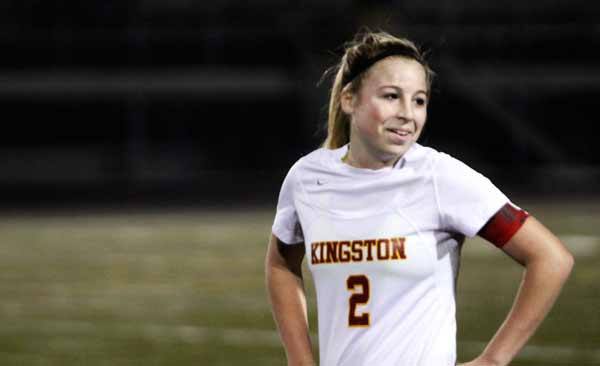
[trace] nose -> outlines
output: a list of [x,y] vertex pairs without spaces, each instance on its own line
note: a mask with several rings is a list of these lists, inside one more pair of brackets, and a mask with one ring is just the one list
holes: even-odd
[[407,121],[412,121],[414,118],[414,112],[412,102],[409,98],[402,98],[398,99],[398,105],[397,116],[399,119],[403,119]]

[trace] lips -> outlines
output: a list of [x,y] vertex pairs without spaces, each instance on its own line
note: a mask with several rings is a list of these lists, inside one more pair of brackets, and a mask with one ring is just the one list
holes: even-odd
[[394,134],[402,137],[406,137],[413,133],[409,130],[401,129],[390,128],[386,128],[386,130]]

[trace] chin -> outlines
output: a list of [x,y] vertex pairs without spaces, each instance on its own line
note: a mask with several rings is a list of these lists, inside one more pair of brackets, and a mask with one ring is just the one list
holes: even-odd
[[401,157],[407,151],[410,146],[411,145],[407,145],[399,146],[397,145],[392,148],[388,147],[380,151],[380,159],[383,161],[395,160]]
[[385,150],[386,153],[395,157],[397,157],[401,156],[411,147],[414,142],[415,141],[410,141],[401,145],[395,144],[387,147]]

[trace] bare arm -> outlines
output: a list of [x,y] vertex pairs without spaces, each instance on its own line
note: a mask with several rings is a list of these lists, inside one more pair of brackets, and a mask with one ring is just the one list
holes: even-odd
[[315,364],[312,352],[311,343],[309,335],[306,298],[304,290],[301,266],[304,255],[304,243],[288,245],[280,241],[275,235],[271,235],[265,262],[266,282],[273,314],[278,327],[279,333],[286,351],[289,366],[314,366]]
[[574,264],[574,258],[557,237],[533,217],[529,217],[517,232],[503,248],[504,252],[525,267],[523,278],[511,310],[505,320],[480,356],[476,359],[462,365],[466,366],[508,365],[534,333],[551,308],[559,294],[564,283],[568,277]]

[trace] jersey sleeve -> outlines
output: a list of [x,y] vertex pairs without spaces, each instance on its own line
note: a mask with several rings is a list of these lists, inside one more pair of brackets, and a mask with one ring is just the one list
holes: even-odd
[[441,153],[434,167],[434,180],[436,188],[437,200],[443,226],[447,229],[464,234],[469,237],[475,236],[488,220],[506,204],[509,200],[490,180],[460,161],[446,154]]
[[296,166],[293,166],[290,170],[285,178],[280,191],[278,201],[276,213],[272,229],[273,234],[284,243],[289,244],[299,243],[304,241],[302,230],[296,209],[295,196],[298,195],[298,183],[295,176]]

